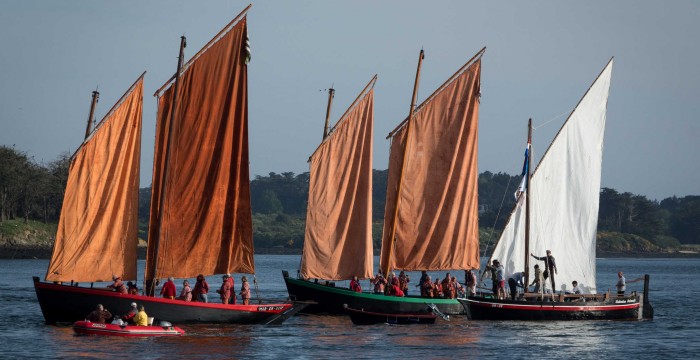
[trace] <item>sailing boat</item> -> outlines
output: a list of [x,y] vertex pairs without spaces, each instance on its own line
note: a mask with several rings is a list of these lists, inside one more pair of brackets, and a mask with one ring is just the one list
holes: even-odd
[[[155,280],[167,277],[192,278],[200,274],[254,273],[248,161],[247,64],[247,26],[245,14],[249,6],[182,67],[185,38],[182,38],[177,73],[155,94],[159,95],[149,236],[145,280],[145,294],[153,295]],[[114,273],[126,280],[136,278],[137,215],[142,96],[141,77],[80,148],[72,160],[56,243],[45,281],[72,283],[68,285],[33,280],[46,323],[71,322],[83,319],[98,303],[113,311],[127,310],[132,301],[146,306],[149,316],[179,323],[280,323],[306,305],[287,303],[236,305],[181,301],[142,295],[123,294],[105,289],[79,287],[76,282],[108,281]]]
[[[471,59],[416,109],[415,99],[423,53],[421,50],[413,99],[408,119],[401,123],[388,137],[392,138],[381,262],[385,274],[394,269],[423,270],[469,269],[478,267],[477,192],[476,188],[477,130],[481,59],[485,47]],[[317,223],[307,217],[307,226],[328,226],[330,233],[318,239],[306,238],[312,245],[305,244],[300,279],[294,279],[283,273],[290,297],[299,300],[311,300],[317,303],[305,311],[344,315],[348,308],[381,314],[416,314],[432,312],[431,303],[442,314],[463,314],[465,308],[455,299],[388,296],[366,292],[355,292],[347,288],[336,287],[331,281],[310,281],[305,279],[348,280],[354,275],[360,278],[371,277],[372,251],[370,246],[355,247],[346,252],[342,247],[333,247],[332,256],[324,256],[316,242],[324,243],[346,230],[346,217],[342,217],[338,223]],[[343,263],[355,263],[359,258],[363,264],[362,269],[338,274],[311,272],[304,264],[317,263],[322,268],[332,268]],[[368,205],[357,205],[362,211],[370,212]],[[309,214],[317,211],[309,200]],[[342,171],[352,178],[357,174],[351,171]],[[311,200],[316,189],[312,185],[309,195]],[[367,242],[367,238],[355,241]],[[357,252],[358,247],[366,252]],[[312,184],[314,171],[312,162]]]
[[[607,103],[613,63],[611,59],[568,118],[541,159],[535,171],[530,175],[530,161],[526,160],[525,192],[521,194],[491,257],[503,263],[505,279],[517,272],[525,272],[525,284],[529,274],[534,272],[535,261],[530,261],[530,253],[543,254],[550,249],[558,261],[556,283],[561,286],[548,293],[527,293],[515,300],[499,300],[488,294],[482,294],[459,300],[468,308],[472,320],[567,320],[590,319],[637,319],[653,317],[653,310],[648,301],[648,274],[645,278],[644,295],[633,293],[623,296],[612,296],[608,294],[596,294],[595,244],[598,214],[603,144]],[[585,294],[566,294],[572,281],[577,281]],[[528,151],[530,147],[531,122],[529,123]]]

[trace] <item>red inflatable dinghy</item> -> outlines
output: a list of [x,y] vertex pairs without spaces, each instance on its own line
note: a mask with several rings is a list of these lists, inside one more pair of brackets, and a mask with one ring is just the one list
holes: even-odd
[[166,336],[182,336],[185,332],[181,328],[173,326],[138,326],[128,325],[124,326],[115,324],[103,324],[86,321],[76,321],[73,326],[75,333],[79,334],[102,335],[133,337]]

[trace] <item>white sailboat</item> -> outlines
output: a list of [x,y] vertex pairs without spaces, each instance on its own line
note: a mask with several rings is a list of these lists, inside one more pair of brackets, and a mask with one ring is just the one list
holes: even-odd
[[[597,294],[596,279],[596,235],[606,114],[613,64],[612,58],[572,112],[542,157],[539,163],[528,179],[526,192],[520,195],[516,205],[492,255],[492,259],[498,259],[502,265],[505,279],[518,272],[525,272],[525,283],[538,261],[544,271],[544,263],[535,259],[530,255],[544,256],[548,249],[556,259],[557,271],[552,282],[551,277],[545,281],[551,295],[526,293],[515,300],[499,300],[490,295],[482,294],[462,300],[473,319],[507,319],[528,320],[601,318],[606,319],[631,319],[642,317],[643,312],[652,313],[646,298],[634,293],[621,297],[612,297],[608,294]],[[584,295],[567,295],[573,281],[577,281]]]

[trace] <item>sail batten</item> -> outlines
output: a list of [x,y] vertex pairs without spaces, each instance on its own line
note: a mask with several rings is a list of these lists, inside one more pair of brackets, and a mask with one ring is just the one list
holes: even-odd
[[[558,272],[555,276],[558,291],[564,291],[570,288],[572,281],[576,280],[585,292],[596,293],[595,259],[596,238],[603,145],[608,97],[613,63],[612,58],[569,116],[540,160],[530,179],[530,208],[531,214],[530,251],[538,256],[544,256],[546,250],[551,250],[556,259]],[[519,271],[524,271],[524,195],[512,213],[492,256],[503,264],[506,276]],[[537,261],[530,261],[531,273]]]
[[46,281],[76,281],[81,282],[108,281],[115,274],[127,279],[136,279],[136,250],[138,242],[137,220],[143,90],[143,76],[142,74],[125,94],[100,122],[71,158],[68,179],[52,257],[45,277]]
[[[149,234],[149,247],[147,255],[146,278],[152,279],[170,276],[184,278],[230,272],[254,273],[249,174],[247,86],[247,70],[244,47],[247,24],[244,16],[229,30],[188,63],[187,71],[182,71],[175,106],[176,119],[170,117],[174,89],[171,85],[159,96]],[[158,209],[162,197],[163,209]],[[168,184],[161,185],[164,178]]]
[[[383,269],[426,270],[470,269],[479,267],[478,240],[477,178],[478,120],[481,62],[482,50],[457,73],[424,102],[412,117],[409,137],[407,131],[409,127],[402,124],[392,133],[382,249],[381,260]],[[390,237],[392,226],[396,227],[394,239]]]
[[333,128],[332,133],[323,141],[310,158],[310,171],[309,192],[304,245],[301,268],[302,275],[308,278],[318,278],[332,280],[350,279],[354,276],[361,278],[367,278],[372,276],[373,255],[371,230],[372,210],[372,148],[374,105],[374,96],[373,85],[376,80],[375,76]]

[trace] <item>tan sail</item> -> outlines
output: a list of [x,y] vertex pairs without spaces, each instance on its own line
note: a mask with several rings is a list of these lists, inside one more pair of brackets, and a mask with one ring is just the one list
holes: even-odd
[[300,273],[307,278],[316,278],[334,280],[351,279],[354,275],[364,279],[372,276],[373,256],[371,227],[372,215],[372,153],[374,102],[373,86],[376,80],[376,75],[367,86],[368,90],[362,94],[339,121],[331,133],[310,158],[310,179],[304,248]]
[[110,281],[113,273],[125,279],[136,279],[136,251],[138,240],[138,198],[143,90],[143,74],[101,122],[76,152],[71,160],[62,209],[52,256],[45,279],[49,281],[74,281],[79,282]]
[[[220,34],[188,64],[181,73],[176,101],[175,119],[171,125],[170,108],[175,87],[169,87],[159,99],[147,260],[146,280],[171,276],[182,278],[230,272],[254,273],[249,174],[247,74],[245,45],[247,30],[246,18],[244,17],[223,34]],[[162,197],[163,209],[158,209]]]
[[[478,241],[477,170],[477,141],[481,59],[482,50],[478,55],[418,108],[409,127],[406,122],[392,134],[381,261],[381,269],[430,270],[468,269],[479,267]],[[389,251],[392,225],[396,214],[394,251]]]

